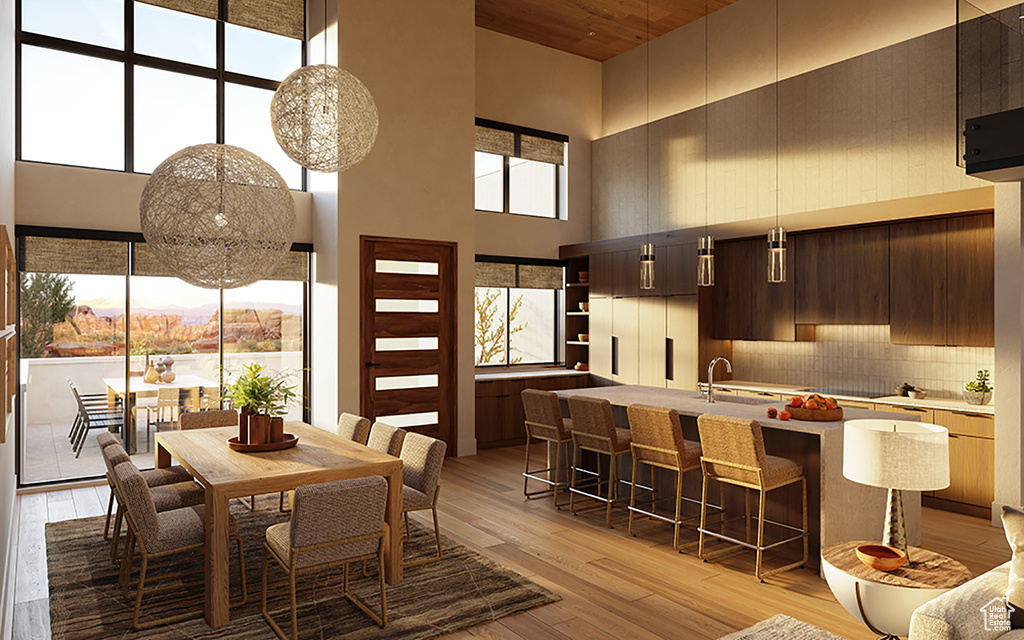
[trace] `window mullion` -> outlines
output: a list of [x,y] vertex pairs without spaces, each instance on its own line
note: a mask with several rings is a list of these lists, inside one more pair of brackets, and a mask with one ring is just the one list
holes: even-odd
[[503,156],[502,183],[503,181],[503,213],[510,213],[510,160],[509,156]]
[[134,51],[134,11],[133,0],[125,0],[124,19],[124,38],[126,59],[123,66],[124,78],[124,171],[129,172],[134,172],[134,65],[131,61]]
[[225,43],[225,22],[227,18],[227,0],[220,0],[219,11],[219,19],[216,25],[216,64],[217,68],[216,87],[216,141],[221,144],[225,144],[225,113],[226,109],[225,98],[225,68],[226,64]]

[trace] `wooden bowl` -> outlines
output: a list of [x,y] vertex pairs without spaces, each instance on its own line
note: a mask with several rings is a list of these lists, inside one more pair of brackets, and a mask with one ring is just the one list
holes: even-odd
[[787,406],[783,408],[790,412],[793,419],[808,421],[838,421],[843,419],[843,410],[840,406],[835,409],[807,409]]
[[901,550],[881,544],[865,544],[857,547],[856,552],[858,559],[865,564],[877,570],[884,571],[892,571],[902,566],[906,561],[906,554]]

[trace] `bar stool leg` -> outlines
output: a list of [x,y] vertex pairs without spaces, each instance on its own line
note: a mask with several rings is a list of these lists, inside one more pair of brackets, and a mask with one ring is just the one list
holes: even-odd
[[707,491],[708,487],[708,478],[707,474],[702,474],[702,494],[701,507],[700,526],[698,546],[698,556],[704,560],[705,535],[704,531],[706,527]]
[[606,508],[606,523],[609,529],[614,528],[611,522],[611,515],[613,502],[618,496],[618,483],[616,458],[613,452],[610,456],[609,483],[607,496],[608,500]]
[[756,559],[755,572],[757,578],[763,583],[764,581],[761,576],[761,568],[763,553],[763,535],[765,514],[766,492],[763,486],[759,489],[759,501],[758,524]]
[[571,489],[575,489],[577,485],[577,470],[579,466],[579,447],[574,438],[573,439],[573,463],[570,482],[570,502],[569,506],[572,513],[576,515],[575,505],[576,493]]
[[674,548],[679,549],[679,542],[682,495],[682,483],[683,471],[677,467],[676,472],[676,497],[675,506],[674,539],[673,544]]
[[524,496],[529,497],[528,486],[529,478],[527,474],[530,472],[530,461],[531,437],[529,427],[526,430],[526,450],[525,455],[524,478]]
[[631,475],[630,508],[629,510],[628,529],[631,534],[636,538],[636,533],[634,530],[634,521],[635,513],[634,509],[636,505],[637,470],[638,466],[639,466],[635,457],[634,457]]

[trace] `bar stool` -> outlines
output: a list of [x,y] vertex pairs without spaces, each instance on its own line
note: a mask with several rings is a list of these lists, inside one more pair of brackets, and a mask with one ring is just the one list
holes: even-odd
[[[765,577],[804,565],[808,557],[807,485],[799,464],[791,460],[766,454],[761,427],[755,420],[705,414],[698,417],[698,426],[703,452],[701,463],[703,478],[699,554],[704,561],[745,548],[756,550],[755,576],[763,582]],[[724,534],[725,519],[720,521],[722,532],[709,531],[706,519],[708,479],[743,487],[745,491],[746,540],[739,540]],[[766,492],[796,483],[801,482],[802,504],[802,528],[765,519]],[[794,541],[803,539],[803,556],[801,560],[766,572],[761,571],[763,551]],[[759,493],[757,544],[751,543],[750,489],[756,489]],[[765,522],[800,534],[766,544],[764,540],[764,526]],[[738,545],[710,553],[705,553],[705,534]]]
[[[684,440],[678,412],[674,409],[636,404],[627,406],[627,411],[632,438],[631,447],[633,462],[629,516],[629,532],[634,535],[672,524],[674,529],[673,547],[678,550],[698,544],[694,541],[681,546],[679,540],[681,524],[699,516],[681,517],[682,500],[700,505],[698,500],[683,495],[682,485],[684,473],[700,469],[701,443]],[[675,472],[674,518],[657,512],[657,503],[670,498],[656,498],[655,474],[657,467]],[[651,471],[651,487],[645,487],[637,483],[637,472],[641,465],[647,465]],[[644,529],[635,529],[635,517],[638,514],[660,522]],[[638,488],[650,492],[650,500],[638,506],[637,499]]]
[[[565,504],[557,502],[559,489],[567,488],[570,483],[560,479],[562,472],[562,449],[566,449],[566,461],[568,457],[568,448],[572,441],[572,419],[563,419],[557,394],[552,392],[526,388],[521,394],[525,414],[526,448],[524,476],[524,496],[528,499],[549,494],[553,494],[553,504],[558,510]],[[554,444],[555,454],[554,466],[542,469],[530,470],[531,441],[534,439]],[[531,492],[527,488],[531,479],[549,486],[549,488]]]
[[[581,512],[575,506],[576,495],[587,496],[606,505],[606,525],[611,528],[626,521],[611,522],[612,505],[619,500],[617,462],[619,457],[630,453],[631,436],[629,430],[615,427],[611,406],[609,400],[579,396],[571,396],[568,401],[572,423],[571,433],[574,449],[570,488],[570,510],[576,515]],[[580,451],[590,451],[597,454],[597,472],[585,472],[592,477],[586,484],[581,485],[576,481],[580,473]],[[601,479],[601,456],[609,456],[610,466],[607,482]],[[607,484],[607,496],[601,496],[601,484]],[[599,504],[584,511],[600,508]],[[591,489],[596,493],[589,493]]]

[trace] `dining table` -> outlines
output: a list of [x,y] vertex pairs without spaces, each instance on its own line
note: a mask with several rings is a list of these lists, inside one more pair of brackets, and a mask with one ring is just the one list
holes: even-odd
[[108,401],[111,406],[115,406],[115,398],[127,396],[126,402],[129,419],[124,422],[126,426],[122,435],[123,446],[129,454],[137,453],[137,430],[134,421],[134,406],[139,395],[154,395],[162,388],[173,388],[179,390],[179,407],[191,410],[198,410],[203,389],[219,389],[219,383],[196,375],[183,374],[177,376],[170,382],[147,383],[140,377],[132,377],[129,382],[122,376],[102,379],[107,388]]
[[402,497],[403,477],[402,460],[309,424],[289,421],[285,423],[285,431],[299,438],[295,446],[275,451],[243,452],[231,450],[227,441],[238,434],[238,427],[230,427],[158,432],[156,436],[155,467],[169,467],[176,460],[205,488],[205,598],[204,611],[206,622],[213,628],[222,627],[230,621],[229,594],[229,545],[230,499],[292,490],[305,485],[370,476],[383,476],[387,482],[388,488],[385,522],[388,527],[384,552],[384,577],[389,585],[401,584],[403,577]]

